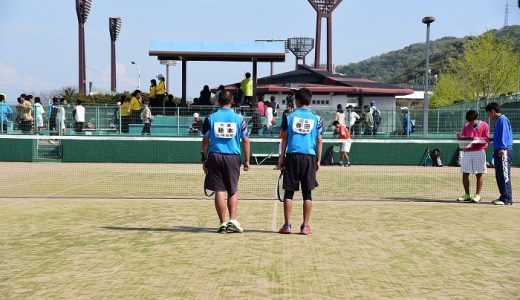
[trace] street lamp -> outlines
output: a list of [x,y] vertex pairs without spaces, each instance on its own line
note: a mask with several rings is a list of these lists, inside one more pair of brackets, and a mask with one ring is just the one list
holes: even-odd
[[424,93],[423,108],[423,134],[425,138],[428,136],[428,127],[429,121],[428,123],[429,105],[429,51],[430,45],[429,41],[430,35],[430,24],[435,21],[435,17],[427,16],[422,19],[422,23],[427,24],[426,42],[425,77]]
[[116,86],[116,56],[115,43],[119,35],[121,28],[121,18],[117,17],[119,18],[109,18],[109,29],[111,41],[111,91],[115,93],[117,89]]
[[139,64],[135,63],[137,62],[131,61],[131,65],[132,64],[137,66],[138,74],[138,84],[137,89],[140,90],[141,81],[140,76],[141,78],[140,72],[140,68]]
[[172,60],[161,60],[159,64],[166,65],[166,85],[165,87],[166,93],[169,93],[169,68],[170,66],[174,66],[176,65],[176,61]]
[[76,0],[76,9],[78,21],[79,43],[79,84],[78,88],[79,94],[86,94],[86,67],[85,48],[85,44],[84,25],[90,13],[92,4],[92,0]]

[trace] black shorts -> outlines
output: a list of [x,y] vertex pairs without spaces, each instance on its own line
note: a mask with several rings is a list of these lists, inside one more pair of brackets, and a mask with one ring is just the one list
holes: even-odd
[[286,154],[285,163],[285,168],[283,184],[284,190],[291,191],[298,191],[301,183],[301,189],[304,191],[310,191],[317,187],[318,183],[316,179],[316,163],[315,156],[311,155],[295,153]]
[[238,189],[238,182],[240,174],[241,159],[240,155],[215,153],[209,153],[207,162],[208,174],[206,174],[204,185],[205,188],[214,191],[226,191],[230,195],[235,194]]

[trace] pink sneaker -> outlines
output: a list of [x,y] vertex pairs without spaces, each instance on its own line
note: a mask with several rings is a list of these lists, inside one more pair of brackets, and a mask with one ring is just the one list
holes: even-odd
[[307,235],[312,234],[312,230],[310,226],[309,225],[305,226],[302,224],[300,228],[300,233],[304,235]]
[[291,234],[292,230],[291,229],[291,225],[289,224],[284,224],[282,228],[279,231],[280,234]]

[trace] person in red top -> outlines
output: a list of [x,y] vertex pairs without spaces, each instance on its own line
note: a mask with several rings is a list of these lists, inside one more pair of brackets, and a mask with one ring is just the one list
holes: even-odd
[[332,124],[336,129],[338,131],[339,137],[342,140],[341,145],[341,150],[340,165],[348,167],[351,165],[349,159],[348,153],[350,152],[351,145],[351,141],[350,137],[351,137],[349,130],[345,127],[345,125],[340,123],[339,121],[335,120]]
[[[490,131],[489,126],[486,122],[478,119],[478,112],[474,110],[469,110],[466,114],[466,118],[467,122],[461,132],[457,133],[457,137],[461,142],[461,146],[464,150],[464,154],[461,161],[462,180],[465,194],[456,200],[463,201],[480,202],[481,198],[480,194],[483,184],[483,174],[487,172],[486,165],[486,157],[485,150],[488,146],[487,141],[488,140]],[[476,187],[476,193],[474,196],[470,196],[470,184],[469,177],[470,173],[475,174],[477,182]]]

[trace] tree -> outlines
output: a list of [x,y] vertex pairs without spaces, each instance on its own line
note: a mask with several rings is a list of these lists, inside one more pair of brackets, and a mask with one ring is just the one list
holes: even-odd
[[75,98],[76,100],[78,94],[77,90],[73,87],[65,87],[58,92],[59,97],[67,99],[70,102],[75,101]]
[[519,53],[515,51],[513,42],[507,37],[498,37],[495,33],[490,31],[478,37],[471,38],[466,41],[464,47],[465,48],[464,55],[458,59],[452,59],[449,63],[448,69],[453,70],[445,74],[439,73],[439,80],[432,98],[432,105],[448,105],[458,100],[462,100],[469,101],[484,98],[497,96],[514,92],[518,89],[519,68],[520,57]]

